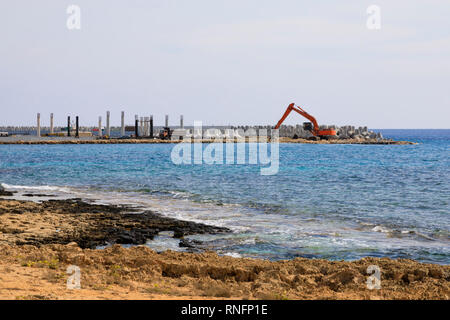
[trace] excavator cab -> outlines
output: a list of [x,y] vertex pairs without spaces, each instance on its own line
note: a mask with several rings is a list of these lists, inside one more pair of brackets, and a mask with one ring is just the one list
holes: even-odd
[[168,127],[164,127],[161,131],[160,129],[159,138],[159,139],[164,140],[170,140],[172,135],[173,130],[172,130]]
[[307,131],[313,131],[313,124],[310,122],[304,122],[303,125],[303,129]]

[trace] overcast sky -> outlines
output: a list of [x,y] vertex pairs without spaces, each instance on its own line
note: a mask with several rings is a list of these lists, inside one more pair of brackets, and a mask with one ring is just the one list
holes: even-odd
[[[276,124],[289,103],[295,102],[317,117],[319,124],[366,125],[372,128],[449,128],[450,110],[450,1],[446,0],[380,0],[312,1],[290,0],[189,0],[184,1],[166,0],[45,0],[33,1],[0,1],[0,125],[34,125],[37,111],[41,113],[42,125],[48,125],[50,112],[54,112],[56,124],[64,125],[66,115],[80,115],[81,125],[95,125],[99,116],[111,110],[113,126],[120,124],[120,110],[126,110],[127,123],[132,123],[136,113],[142,116],[153,114],[157,125],[163,124],[165,114],[169,114],[171,123],[178,123],[179,114],[184,114],[186,125],[200,119],[206,124]],[[66,25],[68,15],[65,10],[73,3],[81,8],[81,30],[69,30]],[[368,6],[373,4],[381,7],[381,30],[369,30],[366,25]],[[285,123],[302,123],[305,119],[293,114]]]

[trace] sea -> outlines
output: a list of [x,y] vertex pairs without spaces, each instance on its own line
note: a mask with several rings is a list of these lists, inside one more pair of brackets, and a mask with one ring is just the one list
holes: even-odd
[[[103,144],[63,145],[0,145],[0,182],[5,189],[18,191],[15,197],[42,202],[45,198],[23,198],[24,193],[48,194],[55,198],[81,198],[90,202],[109,204],[124,204],[135,207],[140,211],[152,210],[165,216],[229,228],[233,232],[216,235],[194,235],[187,238],[201,241],[203,248],[216,251],[220,255],[278,260],[302,257],[335,260],[354,260],[366,257],[406,258],[424,262],[448,265],[450,261],[450,129],[435,130],[393,129],[379,130],[386,138],[418,142],[414,145],[367,145],[279,144],[279,166],[276,174],[262,175],[260,165],[252,163],[173,163],[173,144]],[[164,232],[146,243],[155,250],[183,250],[169,232]]]

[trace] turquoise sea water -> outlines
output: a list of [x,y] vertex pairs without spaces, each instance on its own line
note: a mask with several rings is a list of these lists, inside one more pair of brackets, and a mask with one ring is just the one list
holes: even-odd
[[[450,212],[449,207],[450,183],[450,130],[382,130],[383,134],[394,139],[414,141],[419,145],[394,146],[380,145],[320,145],[280,144],[280,168],[278,174],[270,176],[260,175],[260,166],[247,164],[217,165],[175,165],[169,160],[173,145],[153,144],[107,145],[0,145],[0,181],[7,188],[71,197],[75,196],[107,203],[125,203],[153,209],[164,215],[228,227],[235,231],[229,235],[211,235],[190,237],[204,241],[205,246],[222,254],[273,259],[287,259],[299,256],[350,260],[368,256],[416,259],[420,261],[446,264],[450,264]],[[168,241],[167,248],[177,247]]]

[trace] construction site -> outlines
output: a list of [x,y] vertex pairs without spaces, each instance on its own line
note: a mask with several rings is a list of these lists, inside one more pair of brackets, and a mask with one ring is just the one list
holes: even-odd
[[[121,112],[121,126],[111,126],[111,113],[107,110],[105,124],[102,123],[102,117],[98,116],[98,126],[83,126],[78,116],[73,117],[67,116],[67,121],[64,126],[59,125],[55,126],[53,112],[49,116],[48,126],[41,125],[41,113],[36,114],[36,126],[0,127],[0,144],[30,144],[75,143],[141,143],[188,142],[192,141],[201,142],[221,141],[250,142],[264,142],[271,141],[275,136],[279,142],[300,143],[343,144],[407,144],[411,142],[395,141],[383,137],[382,133],[369,130],[367,126],[356,127],[352,125],[339,126],[335,125],[319,125],[315,118],[300,107],[292,103],[288,107],[281,118],[275,126],[267,125],[248,125],[210,126],[197,122],[190,126],[185,126],[183,114],[179,116],[179,121],[177,125],[170,125],[169,116],[165,115],[164,125],[154,123],[154,115],[146,116],[134,115],[134,123],[128,125],[125,121],[125,111]],[[294,111],[310,121],[295,125],[283,125],[284,120]]]

